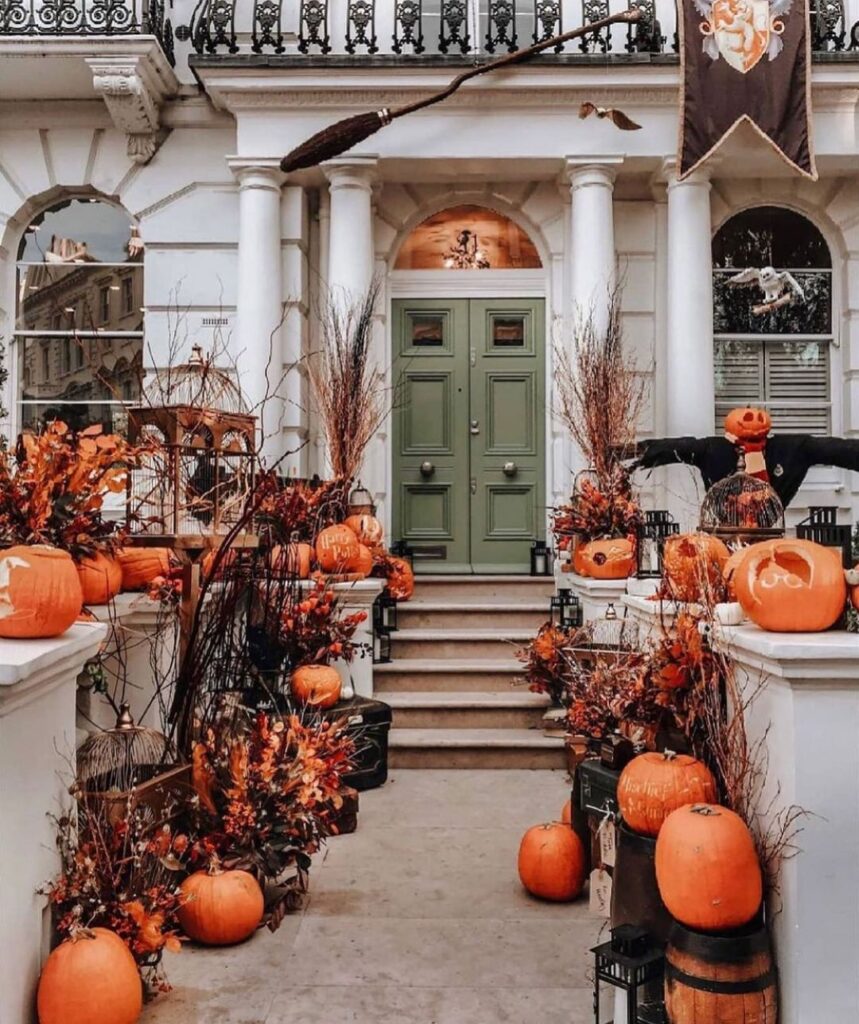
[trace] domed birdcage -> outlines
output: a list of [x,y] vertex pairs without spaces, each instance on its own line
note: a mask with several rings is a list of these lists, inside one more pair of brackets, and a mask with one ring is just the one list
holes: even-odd
[[256,454],[256,417],[249,413],[239,387],[229,374],[215,367],[196,345],[188,362],[155,374],[144,394],[144,403],[129,410],[131,441],[137,443],[150,439],[157,442],[157,450],[132,472],[129,508],[133,515],[132,530],[146,540],[181,547],[210,547],[213,538],[226,534],[240,517],[253,482]]
[[700,530],[717,536],[729,544],[747,544],[770,538],[783,536],[785,532],[783,505],[777,494],[767,482],[741,470],[714,484],[707,492],[702,505],[700,517]]

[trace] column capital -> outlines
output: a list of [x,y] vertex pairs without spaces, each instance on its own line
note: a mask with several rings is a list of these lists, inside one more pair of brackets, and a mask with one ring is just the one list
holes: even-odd
[[353,188],[371,192],[376,179],[378,167],[378,158],[374,156],[356,156],[354,157],[341,157],[322,163],[321,168],[327,179],[332,190],[343,188]]
[[711,177],[718,163],[718,157],[709,158],[706,165],[698,168],[681,181],[678,176],[678,163],[675,157],[671,157],[664,160],[654,179],[655,184],[664,184],[670,190],[679,186],[704,186],[709,190],[711,186]]
[[572,189],[594,185],[609,188],[613,187],[618,172],[624,161],[624,156],[606,156],[585,155],[565,158],[564,177]]
[[280,169],[278,158],[251,158],[235,156],[228,156],[227,164],[242,188],[268,188],[279,192],[287,176]]

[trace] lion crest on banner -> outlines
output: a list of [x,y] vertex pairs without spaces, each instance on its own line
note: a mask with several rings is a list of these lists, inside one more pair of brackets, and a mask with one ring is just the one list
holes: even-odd
[[785,31],[784,19],[790,12],[794,0],[708,0],[692,0],[702,19],[698,27],[703,36],[703,51],[715,61],[721,56],[733,68],[744,75],[752,70],[765,55],[771,61],[777,58],[782,49],[781,34]]

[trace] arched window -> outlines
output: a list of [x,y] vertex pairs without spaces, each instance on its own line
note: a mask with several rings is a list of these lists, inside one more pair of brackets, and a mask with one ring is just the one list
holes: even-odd
[[444,210],[430,217],[417,226],[405,241],[398,254],[395,270],[479,270],[540,268],[542,264],[534,243],[521,228],[508,218],[488,208],[470,205],[462,205]]
[[17,267],[17,303],[13,353],[17,367],[17,428],[36,429],[50,419],[60,418],[76,428],[101,422],[106,429],[124,431],[126,424],[125,405],[136,401],[140,394],[143,339],[143,244],[126,211],[95,198],[78,198],[64,201],[39,215],[28,227],[19,247]]
[[[770,410],[776,431],[827,434],[831,429],[830,353],[832,340],[832,262],[828,246],[817,228],[802,215],[780,207],[764,206],[739,213],[724,224],[713,240],[716,430],[721,433],[724,414],[737,405],[758,405]],[[784,292],[793,294],[790,302],[768,311],[759,310],[766,303],[760,287],[729,285],[729,279],[748,268],[788,271],[803,293],[795,292],[789,279],[785,279]]]

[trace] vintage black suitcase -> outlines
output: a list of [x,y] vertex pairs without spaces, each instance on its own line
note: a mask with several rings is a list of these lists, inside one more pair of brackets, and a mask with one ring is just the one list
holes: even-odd
[[583,812],[602,818],[607,812],[616,818],[618,814],[617,797],[617,787],[620,771],[604,766],[598,758],[589,758],[579,764],[576,775],[579,788],[579,796],[580,806]]
[[388,736],[391,724],[392,714],[390,706],[381,701],[358,696],[338,702],[324,713],[326,718],[334,720],[347,715],[349,732],[356,744],[355,770],[343,777],[346,784],[360,791],[379,787],[386,781],[388,772]]

